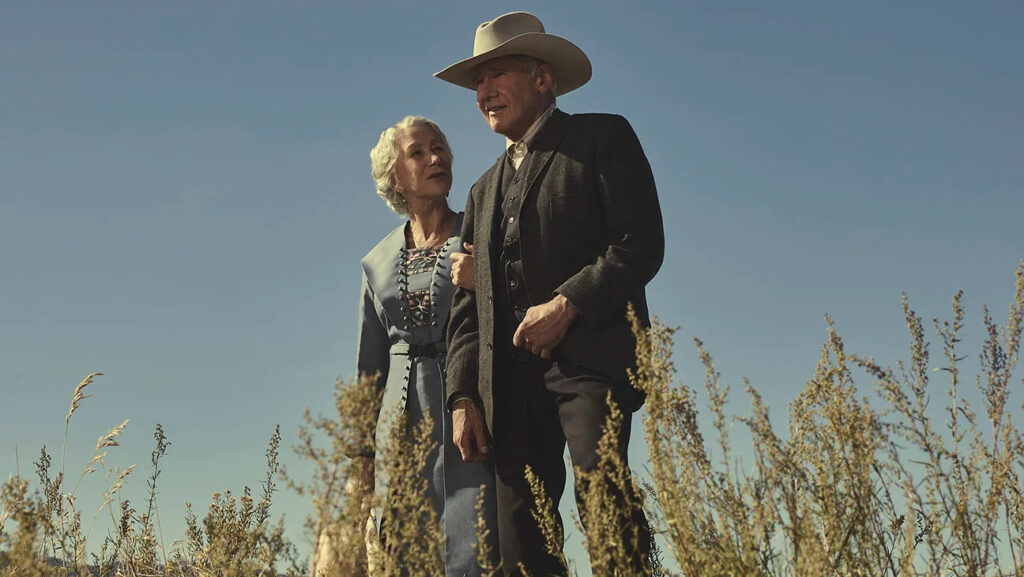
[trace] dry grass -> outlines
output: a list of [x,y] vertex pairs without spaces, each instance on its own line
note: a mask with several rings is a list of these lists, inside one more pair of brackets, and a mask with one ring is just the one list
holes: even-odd
[[[281,436],[277,430],[271,438],[267,454],[267,475],[261,499],[257,504],[246,487],[237,500],[228,492],[216,494],[201,521],[189,510],[186,535],[172,546],[170,554],[158,538],[156,497],[161,458],[170,444],[157,424],[145,512],[134,509],[120,494],[135,467],[107,466],[108,450],[119,446],[119,438],[128,426],[127,420],[99,438],[93,453],[74,485],[68,488],[63,464],[54,474],[50,455],[44,446],[35,465],[40,490],[29,492],[29,480],[14,477],[4,483],[0,497],[0,577],[104,577],[119,576],[204,577],[225,576],[252,577],[278,575],[278,566],[291,562],[291,575],[300,575],[294,547],[284,538],[282,523],[270,524],[270,501],[278,472],[277,451]],[[103,473],[107,487],[87,526],[83,531],[81,511],[76,506],[77,487],[86,476]],[[109,515],[114,528],[102,541],[97,552],[87,553],[87,539],[94,521],[101,514]],[[75,388],[65,422],[65,444],[72,417],[87,397],[82,391],[101,373],[91,373]]]
[[[696,341],[696,352],[706,371],[701,393],[677,382],[671,355],[674,331],[657,322],[647,330],[636,324],[638,364],[632,383],[648,395],[643,425],[650,454],[644,504],[663,548],[650,556],[651,575],[711,576],[890,577],[953,575],[969,577],[1024,576],[1024,439],[1012,420],[1011,392],[1022,384],[1013,378],[1024,328],[1024,266],[1022,262],[1007,320],[1001,326],[983,311],[986,338],[978,356],[981,371],[973,379],[982,403],[973,407],[964,394],[962,335],[966,322],[960,294],[954,295],[950,320],[931,322],[942,348],[938,361],[933,360],[922,319],[903,301],[910,340],[908,358],[891,366],[849,353],[831,320],[813,376],[789,406],[786,427],[777,429],[758,390],[743,382],[753,410],[743,418],[727,414],[728,391],[703,343]],[[3,485],[0,519],[0,576],[103,575],[270,575],[283,560],[291,561],[293,575],[302,572],[279,524],[270,523],[269,507],[277,472],[277,433],[268,449],[268,476],[258,503],[248,492],[216,494],[202,521],[190,513],[186,535],[166,554],[156,535],[154,498],[159,459],[168,445],[159,428],[146,513],[133,510],[119,493],[132,469],[108,468],[105,451],[116,445],[124,423],[102,438],[82,476],[102,472],[110,479],[102,507],[118,526],[86,566],[85,532],[62,469],[54,474],[45,447],[36,463],[39,489],[30,492],[28,480],[13,478]],[[306,418],[296,451],[316,466],[312,478],[287,482],[315,505],[306,528],[319,542],[314,563],[320,575],[442,575],[441,550],[438,521],[426,497],[421,467],[432,447],[430,423],[401,424],[376,460],[349,455],[374,454],[373,432],[380,400],[372,379],[336,386],[336,415]],[[611,437],[602,446],[599,470],[580,476],[587,548],[596,575],[631,576],[627,560],[640,543],[619,541],[630,495],[637,495],[634,477],[616,460]],[[537,510],[553,553],[562,555],[563,536],[557,531],[550,500],[539,493]],[[734,451],[735,430],[749,431],[752,450],[741,455]],[[93,373],[76,388],[65,425],[80,404]],[[383,543],[375,537],[376,508],[383,510]],[[386,499],[373,490],[387,485]],[[948,399],[940,409],[932,403],[941,397]]]
[[[848,353],[832,322],[813,377],[790,406],[786,435],[774,429],[759,392],[744,383],[753,405],[751,416],[735,419],[749,428],[754,449],[749,473],[730,452],[731,418],[725,414],[726,393],[711,359],[698,340],[698,355],[706,367],[705,392],[718,442],[712,446],[703,439],[694,390],[673,384],[674,372],[670,355],[672,331],[661,325],[639,333],[639,366],[633,382],[648,394],[645,428],[650,452],[652,480],[659,499],[649,508],[682,575],[910,576],[957,575],[969,576],[1024,575],[1024,509],[1021,497],[1024,440],[1012,422],[1008,402],[1019,352],[1024,314],[1024,262],[1016,274],[1016,291],[1005,326],[997,327],[986,310],[982,316],[987,335],[980,357],[981,373],[974,379],[983,397],[984,418],[978,416],[961,393],[960,364],[966,357],[958,350],[965,317],[959,294],[954,297],[951,321],[932,321],[943,346],[943,366],[933,367],[922,322],[903,299],[910,338],[909,361],[897,363],[896,370]],[[948,404],[942,412],[932,412],[930,399],[940,392],[930,378],[937,372],[948,377]],[[876,394],[870,399],[853,384],[858,373],[874,380]]]

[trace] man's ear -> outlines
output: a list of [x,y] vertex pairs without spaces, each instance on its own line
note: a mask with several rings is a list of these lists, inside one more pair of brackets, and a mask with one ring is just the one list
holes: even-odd
[[539,92],[543,94],[550,94],[553,83],[553,69],[550,64],[543,63],[538,67],[535,79],[535,84]]

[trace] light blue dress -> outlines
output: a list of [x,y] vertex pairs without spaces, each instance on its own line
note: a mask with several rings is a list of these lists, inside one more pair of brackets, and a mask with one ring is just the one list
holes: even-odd
[[462,246],[460,235],[463,216],[460,212],[453,228],[453,234],[444,245],[432,250],[406,249],[405,223],[390,233],[362,259],[362,282],[357,360],[358,374],[373,374],[379,370],[384,391],[381,416],[376,433],[378,447],[387,437],[389,426],[385,419],[397,409],[406,411],[412,425],[429,413],[434,423],[434,436],[439,446],[430,456],[424,468],[429,491],[446,537],[445,550],[446,577],[478,577],[481,573],[477,563],[476,504],[481,486],[485,486],[485,516],[491,529],[492,551],[496,553],[496,512],[492,463],[465,463],[451,440],[451,416],[445,408],[445,328],[455,290],[450,278],[451,254]]

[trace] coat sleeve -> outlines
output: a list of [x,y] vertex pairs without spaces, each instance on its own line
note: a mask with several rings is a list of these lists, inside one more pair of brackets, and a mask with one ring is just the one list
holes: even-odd
[[[387,330],[381,320],[378,311],[383,309],[368,282],[367,276],[364,269],[362,276],[357,326],[358,326],[357,359],[357,377],[362,378],[377,375],[375,384],[379,393],[383,391],[387,381],[390,365],[390,342]],[[373,451],[367,450],[360,450],[358,454],[363,456],[374,457]]]
[[[476,291],[457,288],[453,301],[446,336],[448,354],[447,359],[446,405],[449,410],[453,401],[461,396],[468,396],[479,403],[478,383],[479,369],[479,344],[480,340]],[[473,190],[471,190],[467,202],[461,235],[463,242],[475,245],[473,232],[474,214]],[[480,267],[474,266],[476,286],[480,287]]]
[[653,174],[638,138],[626,119],[620,116],[608,116],[607,126],[599,126],[594,163],[597,174],[597,194],[605,221],[606,247],[596,260],[565,281],[555,292],[564,295],[580,310],[582,322],[602,324],[621,312],[624,304],[635,294],[639,294],[660,268],[664,255],[664,229]]

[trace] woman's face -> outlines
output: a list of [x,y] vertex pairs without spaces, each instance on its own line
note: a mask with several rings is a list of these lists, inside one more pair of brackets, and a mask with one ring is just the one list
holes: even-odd
[[397,190],[409,201],[415,198],[433,199],[446,197],[452,184],[451,163],[451,155],[444,143],[430,126],[413,126],[403,129],[396,139],[398,154],[395,167]]

